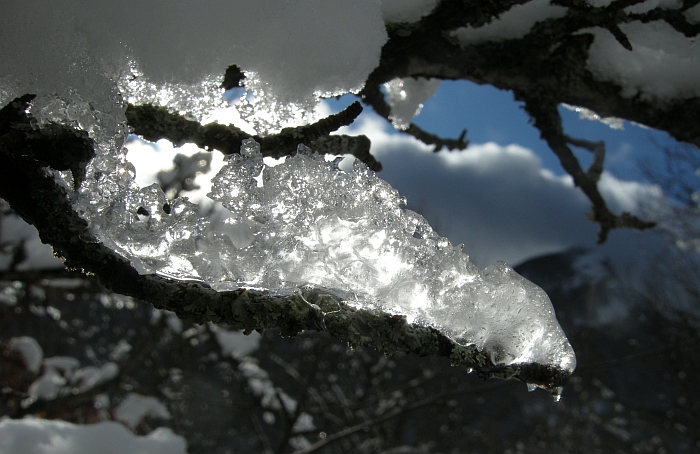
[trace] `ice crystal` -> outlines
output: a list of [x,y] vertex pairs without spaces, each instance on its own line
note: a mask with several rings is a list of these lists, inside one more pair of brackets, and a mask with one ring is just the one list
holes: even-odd
[[494,364],[537,362],[572,371],[576,363],[573,351],[557,322],[550,301],[543,291],[520,276],[503,262],[480,271],[460,249],[435,233],[422,216],[403,207],[404,199],[389,185],[360,163],[350,173],[339,170],[337,161],[328,161],[302,147],[296,155],[277,166],[266,165],[256,143],[251,140],[245,143],[239,155],[234,155],[215,178],[210,197],[221,202],[230,213],[218,226],[210,226],[205,245],[207,268],[197,270],[215,288],[224,289],[242,286],[252,286],[286,292],[308,285],[335,290],[346,297],[348,303],[359,308],[377,308],[395,314],[405,315],[409,321],[440,329],[457,342],[488,350]]
[[391,107],[391,120],[394,127],[400,130],[406,130],[412,122],[413,118],[419,114],[423,107],[422,103],[434,95],[441,81],[436,79],[419,79],[407,78],[403,79],[397,78],[383,84],[387,94],[388,102]]

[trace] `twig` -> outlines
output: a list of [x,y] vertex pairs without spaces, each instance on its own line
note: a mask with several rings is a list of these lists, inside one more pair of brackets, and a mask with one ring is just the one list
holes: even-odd
[[[414,137],[425,144],[434,146],[433,152],[439,152],[445,147],[449,150],[463,150],[468,147],[469,141],[465,139],[467,131],[465,128],[457,139],[444,138],[426,131],[416,125],[411,123],[406,130],[401,131]],[[363,102],[372,107],[377,114],[390,121],[391,111],[391,107],[386,101],[378,85],[372,85],[368,84],[360,93]]]
[[389,412],[375,418],[344,429],[317,442],[306,448],[294,452],[294,454],[309,454],[327,446],[329,444],[353,434],[366,428],[372,427],[392,419],[402,414],[430,405],[436,404],[447,398],[465,394],[474,394],[486,392],[503,387],[508,383],[505,382],[498,382],[477,387],[463,388],[456,390],[443,392],[426,398],[422,400],[409,405],[397,408]]
[[[573,179],[575,185],[579,187],[593,204],[592,210],[589,214],[590,219],[599,224],[598,243],[604,243],[610,231],[615,228],[633,228],[642,230],[654,227],[655,223],[642,220],[630,213],[626,212],[616,215],[609,210],[605,201],[598,189],[597,183],[603,169],[603,163],[605,151],[602,143],[595,143],[579,139],[574,139],[564,134],[561,125],[561,119],[555,104],[535,99],[525,99],[525,109],[533,120],[535,126],[540,130],[541,136],[548,144],[550,148],[557,156],[563,168]],[[569,144],[589,149],[594,152],[594,161],[588,171],[584,172],[575,156],[569,147]]]
[[215,123],[204,125],[169,111],[164,107],[149,105],[128,105],[126,112],[127,123],[133,128],[135,133],[150,141],[155,141],[165,138],[177,146],[192,142],[201,148],[209,150],[216,149],[226,155],[239,153],[243,140],[252,138],[258,142],[264,156],[279,158],[290,154],[290,150],[296,150],[300,142],[321,153],[341,154],[345,152],[350,153],[363,162],[371,169],[377,171],[382,167],[369,152],[369,139],[364,136],[355,137],[344,136],[340,139],[330,139],[329,135],[341,127],[351,124],[363,110],[360,102],[355,102],[339,113],[331,115],[312,124],[293,128],[285,128],[277,134],[263,137],[246,133],[234,126]]

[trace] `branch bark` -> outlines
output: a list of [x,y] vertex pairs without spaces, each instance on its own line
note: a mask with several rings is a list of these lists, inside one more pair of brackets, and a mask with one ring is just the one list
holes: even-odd
[[135,133],[150,141],[156,141],[163,138],[169,140],[179,147],[188,142],[208,150],[217,149],[225,155],[239,152],[243,140],[251,138],[260,143],[262,155],[277,158],[290,154],[287,150],[295,150],[298,144],[303,143],[319,153],[339,153],[333,146],[337,141],[342,142],[344,152],[352,154],[367,165],[372,170],[377,171],[381,170],[381,164],[369,153],[370,141],[366,136],[332,136],[340,139],[332,139],[330,134],[341,127],[351,124],[363,110],[360,102],[355,102],[339,113],[320,120],[314,124],[291,128],[285,128],[277,134],[263,137],[247,134],[235,126],[212,123],[203,126],[198,122],[189,120],[178,114],[169,112],[166,108],[152,105],[128,105],[126,112],[127,121]]

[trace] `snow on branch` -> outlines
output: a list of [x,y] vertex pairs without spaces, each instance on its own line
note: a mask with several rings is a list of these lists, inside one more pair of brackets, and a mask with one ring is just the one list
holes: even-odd
[[[595,8],[587,1],[561,0],[552,5],[546,1],[482,3],[468,8],[460,1],[441,1],[433,12],[414,24],[389,29],[389,40],[383,48],[380,63],[369,76],[362,94],[365,100],[387,119],[390,113],[386,105],[384,112],[378,105],[385,102],[377,87],[397,78],[436,78],[446,80],[467,80],[514,92],[516,96],[556,103],[565,103],[587,108],[604,117],[619,117],[665,131],[677,139],[700,146],[700,127],[695,119],[700,115],[700,90],[697,82],[698,54],[692,45],[700,30],[700,23],[690,17],[691,8],[697,9],[697,1],[686,2],[673,8],[637,1],[616,1],[605,7]],[[528,7],[528,14],[516,14],[523,7]],[[523,33],[511,33],[521,28]]]
[[[66,185],[46,168],[47,163],[26,155],[12,153],[4,143],[28,117],[20,112],[26,105],[15,101],[3,109],[1,117],[13,119],[0,123],[0,196],[39,231],[42,241],[51,244],[67,266],[95,274],[111,290],[177,313],[182,318],[197,322],[225,323],[248,332],[279,327],[282,335],[291,336],[305,330],[324,330],[354,346],[372,347],[387,353],[400,352],[444,356],[456,365],[465,365],[486,377],[515,378],[558,394],[575,366],[573,352],[556,320],[550,302],[541,290],[502,265],[483,272],[477,270],[459,250],[435,235],[419,215],[396,208],[381,221],[382,213],[399,198],[392,189],[365,170],[346,174],[310,155],[298,154],[289,166],[280,165],[277,181],[273,170],[262,174],[263,186],[250,185],[263,159],[252,140],[244,144],[244,155],[234,155],[233,162],[220,173],[214,192],[223,192],[223,201],[236,217],[250,212],[248,221],[260,223],[256,242],[281,247],[267,270],[304,274],[312,264],[314,250],[339,260],[337,269],[327,261],[309,272],[324,271],[334,278],[327,282],[342,282],[352,274],[363,277],[365,266],[378,266],[390,277],[389,293],[376,300],[355,301],[347,288],[332,289],[310,280],[311,286],[291,282],[275,289],[268,274],[257,280],[263,285],[237,285],[235,275],[230,283],[168,277],[156,259],[148,263],[133,245],[117,253],[99,240],[107,238],[104,226],[93,226],[76,212]],[[284,256],[284,248],[295,235],[296,222],[311,222],[311,232],[322,236],[305,253],[302,238],[293,249],[306,254],[296,269],[288,267],[292,256]],[[280,211],[267,213],[271,218],[302,215],[287,221],[292,227],[290,238],[285,230],[266,229],[265,222],[280,222],[259,216],[269,204],[290,202],[287,194],[273,195],[278,185],[286,186],[300,198]],[[365,192],[346,192],[347,206],[340,206],[338,212],[328,211],[324,192],[343,194],[342,186],[365,187]],[[64,132],[53,127],[34,130],[56,148],[66,145]],[[254,265],[261,250],[252,248],[248,257],[227,262],[232,269]],[[171,239],[174,232],[159,231],[155,205],[150,207],[149,228],[155,232],[156,247],[161,234]],[[346,241],[353,234],[352,219],[363,227],[356,233],[364,236],[365,250],[359,243]],[[136,228],[128,241],[137,244],[140,221],[133,213],[134,222],[117,228]],[[175,200],[166,216],[187,216]],[[210,254],[226,242],[214,242],[198,256]],[[395,228],[411,230],[406,237],[392,235]],[[333,239],[326,228],[339,228],[343,234]],[[117,217],[113,208],[97,217]],[[298,206],[293,203],[310,204],[322,212],[307,211],[308,205]],[[337,185],[323,184],[318,178],[331,178]],[[240,200],[235,196],[239,188],[248,188]],[[369,275],[368,284],[384,277]],[[306,191],[315,189],[317,196],[309,197]],[[178,250],[188,243],[173,242]],[[79,148],[91,145],[87,137]],[[349,219],[334,217],[349,212]],[[177,259],[176,249],[167,261]],[[378,259],[374,265],[362,263]],[[355,298],[367,298],[358,292]]]

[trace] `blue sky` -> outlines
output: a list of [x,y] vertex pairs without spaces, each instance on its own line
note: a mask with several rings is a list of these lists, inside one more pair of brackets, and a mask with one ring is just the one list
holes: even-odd
[[[463,243],[475,262],[482,267],[501,259],[516,264],[531,257],[579,246],[595,248],[615,256],[632,257],[647,245],[658,240],[656,233],[621,230],[612,232],[608,244],[601,248],[596,245],[597,226],[585,218],[591,204],[571,183],[556,158],[531,124],[527,115],[510,92],[462,81],[443,81],[434,96],[425,102],[422,112],[413,121],[423,129],[447,137],[457,137],[465,127],[471,144],[467,151],[432,153],[412,138],[396,131],[385,121],[368,110],[348,130],[367,134],[373,141],[372,151],[385,167],[379,174],[408,198],[408,207],[422,213],[437,231],[455,244]],[[659,157],[659,144],[672,146],[676,143],[665,133],[625,122],[623,129],[613,129],[601,122],[580,119],[577,112],[560,107],[566,133],[572,136],[607,143],[606,175],[601,184],[601,191],[613,211],[636,210],[643,201],[659,195],[658,190],[647,183],[639,169],[639,162]],[[355,100],[351,95],[327,103],[333,112]],[[588,151],[574,149],[584,166],[591,161]]]
[[[470,81],[442,81],[434,96],[426,101],[420,114],[414,118],[414,123],[427,131],[444,137],[457,138],[463,129],[467,129],[467,138],[474,144],[493,142],[503,146],[517,144],[533,151],[542,161],[542,166],[557,175],[565,174],[556,157],[539,135],[539,131],[532,125],[520,102],[515,101],[512,92],[498,89],[489,85],[478,85]],[[619,178],[627,180],[646,180],[637,165],[646,159],[657,159],[659,154],[659,144],[671,146],[678,143],[665,132],[646,128],[625,120],[623,129],[614,129],[604,123],[579,118],[579,114],[563,107],[559,107],[565,132],[571,136],[606,143],[606,170]],[[340,99],[328,101],[334,111],[341,109],[353,101],[354,97],[347,95]],[[591,161],[590,152],[572,149],[584,166]]]
[[[467,137],[475,143],[495,142],[502,145],[515,143],[532,150],[542,159],[543,166],[558,175],[565,174],[556,157],[539,136],[539,132],[530,124],[528,116],[521,107],[522,103],[515,101],[512,92],[464,81],[443,81],[434,97],[424,103],[423,111],[414,119],[417,125],[431,132],[448,137],[457,137],[464,128],[468,129]],[[576,112],[560,107],[565,132],[571,136],[596,141],[603,140],[606,144],[606,170],[619,178],[636,180],[644,178],[637,166],[639,160],[658,156],[658,144],[675,144],[674,140],[665,132],[644,128],[626,121],[622,130],[612,128],[601,122],[580,119]],[[573,149],[583,164],[590,162],[590,152]]]

